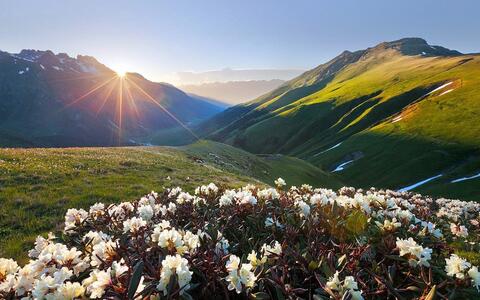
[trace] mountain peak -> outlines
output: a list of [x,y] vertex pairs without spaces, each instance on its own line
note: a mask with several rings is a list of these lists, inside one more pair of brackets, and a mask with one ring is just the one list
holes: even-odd
[[372,48],[367,49],[368,54],[369,53],[391,49],[395,50],[399,52],[404,55],[412,55],[435,56],[453,56],[460,55],[463,54],[455,50],[451,50],[440,46],[434,46],[430,45],[427,41],[421,38],[415,37],[408,37],[397,40],[388,42],[383,42],[379,44]]

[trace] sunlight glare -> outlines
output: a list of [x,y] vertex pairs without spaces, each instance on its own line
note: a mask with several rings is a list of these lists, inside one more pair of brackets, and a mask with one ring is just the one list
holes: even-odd
[[127,72],[124,70],[117,70],[116,73],[118,77],[123,78],[125,77]]

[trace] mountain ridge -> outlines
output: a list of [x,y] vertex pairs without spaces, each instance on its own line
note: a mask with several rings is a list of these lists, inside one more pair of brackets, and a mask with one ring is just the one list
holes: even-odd
[[[101,146],[135,144],[137,139],[167,128],[183,126],[188,123],[193,123],[211,116],[224,109],[220,106],[189,95],[169,84],[157,83],[148,80],[138,73],[128,73],[125,78],[121,78],[112,70],[91,56],[79,55],[75,58],[63,53],[56,54],[49,50],[31,50],[26,49],[14,54],[0,52],[0,127],[3,132],[10,132],[3,137],[3,146]],[[7,135],[12,142],[8,143]],[[24,144],[18,141],[29,141]]]
[[[439,46],[430,46],[425,40],[418,38],[408,38],[389,42],[385,42],[369,48],[352,52],[346,51],[329,61],[287,82],[277,89],[247,103],[230,108],[201,124],[197,130],[208,138],[233,145],[254,153],[278,153],[295,156],[306,160],[321,168],[335,173],[348,184],[362,187],[379,186],[391,188],[401,188],[442,173],[443,177],[417,187],[421,191],[428,189],[429,194],[456,193],[451,182],[457,178],[468,177],[480,170],[480,141],[474,137],[480,135],[480,129],[476,123],[475,115],[480,114],[480,92],[478,88],[480,73],[480,56],[465,54]],[[461,183],[471,198],[474,190],[479,188],[479,180],[474,178]],[[465,164],[462,157],[472,157],[471,161]],[[392,160],[405,166],[392,165]],[[417,172],[408,172],[413,167]]]

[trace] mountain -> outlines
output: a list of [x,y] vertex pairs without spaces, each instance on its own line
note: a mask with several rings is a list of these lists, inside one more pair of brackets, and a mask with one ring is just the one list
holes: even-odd
[[401,188],[414,189],[430,194],[478,200],[480,184],[480,124],[477,119],[480,114],[480,54],[465,54],[439,46],[433,46],[419,38],[406,38],[396,41],[383,43],[367,49],[353,52],[345,51],[333,59],[285,83],[278,88],[250,102],[230,108],[201,124],[197,131],[212,139],[228,143],[254,153],[279,153],[297,156],[335,174],[346,184],[362,187],[376,186],[397,189]]
[[192,97],[171,85],[152,82],[135,73],[130,73],[123,77],[118,76],[115,72],[92,57],[80,55],[73,58],[64,53],[56,54],[50,51],[22,50],[18,55],[0,51],[0,146],[97,146],[135,144],[137,139],[142,139],[160,130],[188,126],[222,111],[225,107]]
[[231,105],[239,104],[258,97],[278,87],[286,81],[278,79],[273,79],[271,80],[256,80],[238,81],[218,82],[190,85],[184,85],[178,86],[183,90],[189,93],[220,100]]
[[214,70],[202,72],[178,72],[174,74],[174,81],[186,85],[195,85],[207,83],[238,81],[246,81],[253,80],[255,81],[277,79],[284,80],[288,80],[299,75],[305,71],[301,69],[239,69],[226,68],[219,70]]

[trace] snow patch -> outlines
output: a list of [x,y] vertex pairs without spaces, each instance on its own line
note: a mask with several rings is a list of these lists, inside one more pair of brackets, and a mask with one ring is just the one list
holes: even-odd
[[426,52],[422,52],[422,55],[426,55]]
[[439,96],[441,96],[450,92],[454,90],[455,89],[451,89],[447,90],[441,93]]
[[52,66],[52,68],[58,71],[63,71],[63,68],[61,68],[57,66]]
[[409,186],[399,189],[398,192],[402,192],[409,191],[417,187],[425,184],[429,182],[442,176],[444,175],[442,174],[438,174],[438,175],[431,177],[421,181]]
[[426,94],[427,95],[429,95],[448,86],[452,84],[454,82],[452,81],[447,83],[446,83],[433,90]]
[[343,143],[341,142],[321,152],[314,155],[313,157],[315,157],[324,153],[331,150],[336,148],[340,146]]
[[40,66],[44,71],[45,69],[45,68],[41,63]]
[[24,74],[30,70],[29,67],[26,67],[25,70],[22,70],[18,71],[19,76],[20,75]]
[[91,65],[87,65],[80,62],[76,62],[77,64],[80,68],[82,72],[87,73],[98,73],[98,71],[95,67]]
[[347,165],[353,162],[355,160],[350,160],[348,161],[343,163],[337,166],[332,172],[338,172],[344,170],[346,165]]
[[455,183],[464,181],[473,179],[478,178],[480,177],[480,173],[477,174],[472,176],[459,178],[451,181],[451,183]]
[[395,123],[403,119],[403,118],[401,115],[396,117],[392,120],[392,123]]

